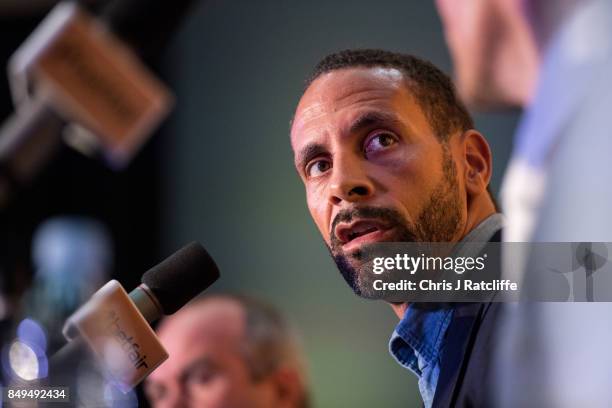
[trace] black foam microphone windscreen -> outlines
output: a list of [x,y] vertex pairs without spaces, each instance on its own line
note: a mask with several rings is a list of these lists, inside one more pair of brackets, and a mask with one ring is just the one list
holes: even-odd
[[219,278],[219,270],[214,261],[205,249],[198,242],[192,242],[176,252],[172,255],[143,274],[141,282],[147,286],[155,296],[166,315],[174,313],[186,303],[209,286]]
[[[80,361],[93,357],[104,373],[124,392],[132,388],[140,382],[169,356],[149,324],[162,316],[174,313],[217,280],[219,276],[219,271],[214,261],[203,247],[197,242],[192,242],[143,274],[141,285],[128,294],[118,281],[111,280],[94,294],[91,299],[77,310],[66,322],[63,333],[70,342],[50,359],[49,377],[54,385],[69,384],[74,378],[72,367]],[[128,354],[134,350],[138,351],[138,359],[134,361]],[[126,348],[127,340],[132,348]]]

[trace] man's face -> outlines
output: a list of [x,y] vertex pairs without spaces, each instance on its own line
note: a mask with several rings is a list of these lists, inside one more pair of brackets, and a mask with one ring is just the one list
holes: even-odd
[[436,0],[436,5],[443,24],[446,40],[452,57],[458,91],[464,101],[471,106],[479,108],[491,108],[522,105],[530,98],[534,87],[538,59],[530,30],[526,23],[520,0]]
[[297,170],[304,182],[309,210],[344,278],[357,294],[364,295],[367,291],[359,255],[365,246],[378,242],[453,242],[460,239],[466,219],[465,192],[453,157],[460,149],[450,140],[447,145],[440,142],[420,107],[406,86],[401,72],[395,69],[383,68],[351,68],[332,71],[317,78],[306,91],[297,108],[291,132],[291,140]]
[[168,407],[229,408],[238,407],[274,407],[272,389],[265,380],[257,382],[253,380],[243,355],[244,317],[241,307],[235,302],[228,300],[209,300],[200,308],[170,319],[160,330],[159,336],[170,357],[151,374],[145,385],[145,392],[152,405],[157,408]]
[[491,54],[492,50],[489,38],[494,34],[493,27],[489,24],[493,19],[494,2],[487,0],[437,0],[436,4],[445,29],[446,38],[453,60],[457,83],[458,91],[467,102],[473,103],[480,98],[484,97],[483,91],[487,89],[492,93],[494,88],[494,76]]

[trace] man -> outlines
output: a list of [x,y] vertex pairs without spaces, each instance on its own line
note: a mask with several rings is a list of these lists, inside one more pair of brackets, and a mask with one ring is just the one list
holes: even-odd
[[[552,1],[518,0],[437,0],[457,76],[458,88],[466,101],[473,106],[487,109],[517,106],[525,108],[514,142],[514,150],[502,187],[502,204],[508,220],[503,236],[506,241],[579,242],[612,242],[612,184],[606,178],[612,171],[612,140],[609,124],[612,105],[612,3],[608,0],[574,0]],[[499,350],[502,377],[499,382],[501,400],[512,406],[531,404],[541,406],[570,407],[586,404],[590,406],[609,406],[612,399],[610,384],[612,361],[609,345],[612,341],[612,326],[606,323],[612,313],[610,304],[569,303],[525,305],[511,310],[504,336],[508,347]],[[611,288],[595,283],[595,290],[608,299]]]
[[[612,98],[612,83],[608,77],[612,66],[612,3],[608,0],[568,0],[558,1],[512,0],[436,0],[455,67],[458,88],[463,99],[474,108],[487,109],[521,107],[526,109],[515,138],[515,147],[502,190],[503,207],[509,221],[503,237],[508,241],[611,241],[610,207],[593,204],[599,200],[612,201],[612,184],[598,182],[597,175],[609,173],[612,169],[608,154],[612,145],[607,124]],[[584,197],[591,198],[586,207]]]
[[252,407],[273,408],[305,408],[309,406],[304,368],[295,338],[277,311],[262,302],[241,296],[218,295],[207,297],[193,303],[163,321],[158,330],[159,337],[170,357],[148,377],[145,384],[145,393],[153,407],[246,408]]
[[[457,98],[449,78],[433,65],[412,56],[378,50],[349,50],[327,56],[316,67],[299,102],[291,127],[291,140],[296,168],[305,186],[308,208],[343,277],[356,294],[367,297],[369,289],[358,253],[368,245],[380,242],[453,242],[466,241],[486,242],[497,237],[501,222],[487,188],[491,175],[491,154],[485,138],[473,128],[472,119]],[[481,363],[482,357],[488,351],[487,334],[496,309],[489,304],[457,305],[453,307],[428,307],[418,304],[398,303],[391,305],[400,321],[390,340],[390,351],[400,364],[419,376],[419,389],[426,407],[452,405],[460,401],[482,402],[485,396],[478,393],[478,383],[486,371]]]

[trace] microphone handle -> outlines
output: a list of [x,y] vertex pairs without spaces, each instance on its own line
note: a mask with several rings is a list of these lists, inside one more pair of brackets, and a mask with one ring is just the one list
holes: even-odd
[[[80,406],[81,403],[91,403],[92,398],[100,398],[99,394],[104,393],[103,389],[92,391],[89,387],[93,384],[106,384],[104,373],[86,342],[83,338],[78,337],[65,345],[52,356],[49,360],[49,370],[45,385],[49,387],[61,387],[65,389],[69,400],[70,406]],[[50,402],[44,404],[45,406],[63,408],[67,406],[65,402]]]
[[51,357],[49,361],[49,373],[48,377],[50,386],[69,386],[73,382],[78,366],[85,361],[91,360],[91,355],[86,343],[80,336],[66,344]]

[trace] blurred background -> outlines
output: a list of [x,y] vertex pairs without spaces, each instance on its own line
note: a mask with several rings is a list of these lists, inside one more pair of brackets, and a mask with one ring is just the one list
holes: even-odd
[[[429,60],[450,74],[452,68],[433,2],[382,0],[375,4],[365,1],[228,1],[212,0],[199,3],[163,54],[156,57],[151,66],[176,95],[175,111],[125,169],[118,172],[67,147],[0,214],[0,345],[12,340],[18,323],[28,316],[41,323],[47,334],[50,350],[60,343],[58,316],[47,312],[51,304],[36,299],[57,299],[66,314],[80,303],[79,294],[94,290],[113,276],[129,290],[137,285],[143,272],[189,241],[200,241],[217,261],[223,276],[209,292],[242,292],[267,299],[282,310],[300,331],[308,362],[315,406],[396,407],[421,405],[415,377],[397,365],[387,352],[388,339],[398,320],[386,304],[356,298],[339,275],[307,211],[302,185],[295,171],[289,140],[289,123],[308,73],[325,54],[347,48],[380,48],[411,53]],[[0,61],[5,62],[53,6],[53,1],[5,1],[0,2]],[[505,114],[475,115],[477,127],[489,140],[494,156],[493,190],[496,194],[510,151],[518,111]],[[0,112],[4,118],[14,109],[4,77],[0,82]]]

